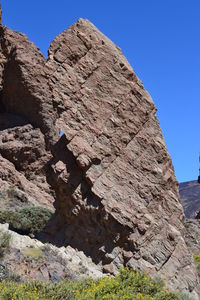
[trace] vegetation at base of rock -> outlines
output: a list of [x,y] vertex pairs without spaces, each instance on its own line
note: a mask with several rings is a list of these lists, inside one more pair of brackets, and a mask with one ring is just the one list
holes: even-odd
[[179,297],[180,300],[194,300],[188,296],[190,295],[183,294],[180,294]]
[[24,248],[23,251],[24,256],[28,258],[28,259],[41,260],[45,257],[44,256],[41,249],[40,248],[30,247],[26,247],[28,248]]
[[10,246],[11,235],[7,232],[0,232],[0,258],[2,258],[8,250]]
[[20,282],[21,279],[19,275],[15,273],[10,270],[4,265],[0,264],[0,281],[5,281]]
[[6,210],[0,212],[0,222],[3,223],[8,223],[11,229],[18,232],[26,234],[30,234],[30,233],[34,234],[41,231],[44,228],[51,217],[52,216],[52,212],[48,209],[43,207],[38,206],[34,207],[35,206],[23,206],[25,207],[19,209],[18,211]]
[[194,262],[196,264],[200,264],[200,254],[195,253],[193,256]]
[[14,186],[10,186],[8,190],[7,191],[8,197],[11,199],[15,196],[16,192],[15,187]]
[[200,279],[200,254],[199,253],[195,253],[194,255],[193,253],[193,258],[197,271],[199,277]]
[[34,300],[38,299],[42,300],[46,299],[63,300],[103,300],[145,300],[182,300],[187,299],[179,294],[168,291],[164,289],[164,283],[158,280],[149,277],[142,273],[135,272],[126,268],[121,270],[120,274],[113,277],[105,277],[98,280],[89,280],[81,282],[64,281],[54,284],[44,283],[36,281],[31,281],[18,284],[18,283],[4,281],[0,283],[0,299],[9,300],[13,299],[18,300],[24,299],[29,300]]

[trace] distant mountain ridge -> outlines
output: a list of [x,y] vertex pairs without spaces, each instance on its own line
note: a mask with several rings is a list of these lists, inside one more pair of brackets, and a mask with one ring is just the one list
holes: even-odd
[[200,185],[197,180],[193,180],[195,181],[191,181],[180,183],[179,186],[179,190],[181,202],[183,206],[186,218],[193,218],[195,217],[195,213],[200,210]]

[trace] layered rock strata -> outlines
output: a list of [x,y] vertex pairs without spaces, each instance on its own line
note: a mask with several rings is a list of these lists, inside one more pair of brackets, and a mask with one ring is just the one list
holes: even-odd
[[[41,191],[41,202],[48,193],[49,203],[55,198],[55,206],[56,212],[48,227],[41,237],[45,238],[58,245],[70,246],[82,251],[97,264],[101,265],[105,272],[115,273],[123,264],[163,278],[167,281],[170,287],[192,292],[197,284],[197,275],[184,240],[183,210],[179,200],[178,187],[170,157],[167,151],[156,114],[156,108],[151,98],[118,48],[93,25],[89,21],[81,19],[76,23],[56,37],[50,46],[48,61],[43,57],[39,50],[25,36],[5,28],[1,28],[1,51],[0,144],[0,165],[1,179],[13,181],[23,190],[32,184]],[[16,180],[22,177],[28,183],[24,186]],[[8,161],[9,171],[2,166]],[[7,174],[14,169],[12,178]],[[64,133],[60,138],[59,131]]]

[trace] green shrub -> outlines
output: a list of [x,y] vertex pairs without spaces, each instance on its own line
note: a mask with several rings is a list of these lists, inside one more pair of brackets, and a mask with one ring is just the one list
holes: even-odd
[[5,281],[20,282],[20,276],[18,274],[14,273],[5,266],[1,264],[0,265],[0,281],[7,280]]
[[3,223],[9,223],[9,224],[14,221],[15,217],[15,215],[16,213],[10,210],[2,210],[4,211],[0,211],[0,222]]
[[200,254],[196,253],[193,255],[194,263],[196,264],[200,264]]
[[23,251],[24,256],[28,258],[28,259],[41,260],[45,257],[44,256],[42,250],[40,248],[30,247],[26,247],[28,248],[24,248]]
[[13,282],[2,281],[4,282],[0,282],[0,299],[9,300],[13,299],[14,300],[48,300],[73,300],[77,299],[75,290],[74,283],[68,281],[56,284],[51,284],[42,282],[32,281],[22,283],[18,284]]
[[68,280],[53,284],[49,283],[36,282],[36,281],[20,283],[20,284],[8,282],[4,282],[0,283],[0,299],[10,300],[11,299],[20,299],[33,300],[37,299],[44,300],[46,299],[53,300],[122,300],[185,300],[190,298],[182,298],[182,296],[168,291],[164,289],[164,284],[158,280],[154,280],[142,273],[135,272],[128,269],[122,269],[120,274],[114,277],[105,277],[98,280],[92,280],[92,279],[80,282],[74,282]]
[[9,210],[1,211],[0,214],[0,222],[3,223],[9,223],[11,229],[15,231],[27,234],[33,233],[34,234],[40,231],[44,228],[51,217],[52,216],[52,212],[48,209],[43,207],[26,206],[22,208],[21,208],[16,212]]
[[0,258],[2,258],[8,250],[10,248],[10,244],[11,236],[9,232],[0,232]]
[[81,300],[85,300],[92,299],[99,300],[103,299],[108,300],[120,300],[122,299],[131,300],[178,300],[179,299],[177,295],[168,291],[164,289],[164,283],[160,281],[151,278],[143,273],[135,272],[126,268],[121,270],[120,274],[114,277],[105,277],[96,281],[91,280],[79,286],[77,293],[77,299]]
[[200,279],[200,254],[196,253],[192,255],[194,256],[193,257],[194,263],[196,267],[197,272]]
[[180,294],[179,297],[180,300],[191,300],[193,299],[188,296],[189,295],[184,294]]
[[10,186],[8,190],[7,191],[8,197],[11,199],[15,197],[16,193],[15,187],[14,186]]

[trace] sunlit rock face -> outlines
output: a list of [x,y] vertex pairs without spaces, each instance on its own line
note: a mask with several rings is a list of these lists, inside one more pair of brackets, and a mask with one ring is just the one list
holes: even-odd
[[[48,61],[25,36],[5,28],[1,28],[1,77],[0,84],[1,90],[0,107],[0,174],[6,180],[11,180],[10,171],[14,183],[20,186],[22,190],[34,184],[36,190],[41,191],[40,201],[51,203],[55,197],[55,214],[42,237],[58,245],[68,245],[82,251],[88,256],[106,272],[115,273],[123,264],[163,278],[170,287],[193,292],[197,284],[197,275],[184,240],[183,210],[179,200],[178,187],[173,168],[156,115],[156,108],[151,98],[119,49],[92,24],[86,20],[81,19],[76,23],[56,37],[50,46]],[[3,166],[8,162],[9,171]],[[24,185],[19,181],[23,175]],[[35,193],[35,196],[39,202],[39,194]]]

